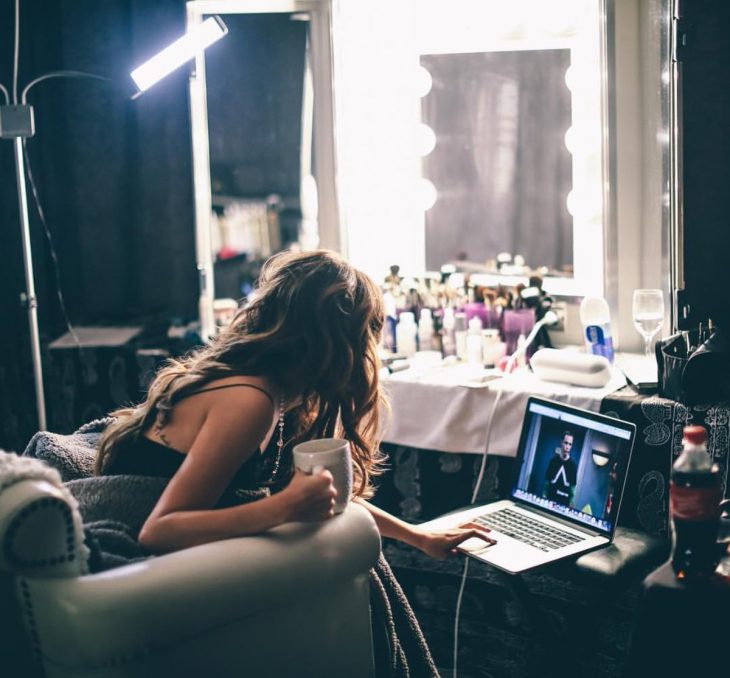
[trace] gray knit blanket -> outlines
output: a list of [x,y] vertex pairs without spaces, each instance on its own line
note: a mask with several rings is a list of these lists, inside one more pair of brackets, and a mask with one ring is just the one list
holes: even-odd
[[[132,475],[94,476],[93,470],[99,436],[111,419],[107,418],[91,422],[68,436],[41,431],[32,437],[23,455],[41,460],[56,469],[77,503],[82,517],[86,543],[90,550],[89,570],[98,572],[151,557],[137,541],[139,531],[167,485],[168,479]],[[377,675],[395,678],[438,678],[438,673],[411,606],[382,554],[370,574],[372,615]],[[238,497],[242,503],[260,497],[256,492]]]

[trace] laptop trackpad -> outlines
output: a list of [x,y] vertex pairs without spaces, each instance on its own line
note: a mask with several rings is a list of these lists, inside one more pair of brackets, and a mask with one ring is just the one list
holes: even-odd
[[477,553],[485,550],[496,543],[492,541],[487,541],[478,537],[472,537],[459,544],[459,549],[471,553]]

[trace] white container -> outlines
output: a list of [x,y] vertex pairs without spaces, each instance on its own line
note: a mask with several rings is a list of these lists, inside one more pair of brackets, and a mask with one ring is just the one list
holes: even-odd
[[613,362],[614,356],[609,305],[603,297],[586,297],[581,301],[580,312],[581,322],[583,326],[585,344],[587,353],[605,357],[609,362]]
[[420,351],[428,351],[432,350],[433,344],[433,320],[431,310],[426,307],[421,310],[418,327],[418,345]]
[[455,336],[455,322],[454,309],[450,307],[446,307],[443,312],[442,331],[442,342],[443,356],[446,357],[456,355]]
[[585,387],[600,388],[606,385],[611,377],[611,366],[606,357],[559,349],[544,348],[537,351],[530,360],[530,364],[536,376],[541,380],[572,384]]
[[497,348],[500,342],[499,333],[497,329],[484,329],[482,332],[482,360],[484,365],[488,367],[494,366],[499,358],[497,358]]
[[482,350],[482,325],[480,319],[473,316],[470,320],[466,340],[467,361],[471,363],[482,364],[483,355]]
[[467,360],[467,333],[466,314],[462,312],[459,312],[455,314],[455,323],[454,330],[456,355],[459,360]]
[[399,317],[399,321],[396,327],[396,347],[398,353],[407,357],[413,356],[416,352],[416,345],[417,329],[413,312],[402,312]]

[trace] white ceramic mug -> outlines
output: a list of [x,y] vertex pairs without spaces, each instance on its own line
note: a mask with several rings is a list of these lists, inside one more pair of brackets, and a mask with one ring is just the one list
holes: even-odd
[[345,510],[351,494],[353,481],[352,462],[349,442],[343,439],[331,438],[325,438],[300,443],[293,448],[293,458],[295,468],[307,474],[319,473],[324,470],[329,470],[333,477],[333,484],[337,492],[334,509],[334,513],[340,513]]

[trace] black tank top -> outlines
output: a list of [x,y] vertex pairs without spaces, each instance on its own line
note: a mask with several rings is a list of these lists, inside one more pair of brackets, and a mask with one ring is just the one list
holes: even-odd
[[[185,460],[186,454],[140,434],[122,442],[116,450],[104,469],[106,475],[139,475],[171,479]],[[256,451],[237,471],[226,490],[223,503],[228,504],[237,491],[247,491],[259,489],[272,483],[278,467],[278,450],[275,445],[269,445],[266,452]],[[257,386],[249,384],[228,384],[188,393],[185,398],[205,392],[234,387],[247,387],[262,391],[274,405],[274,400],[268,392]]]

